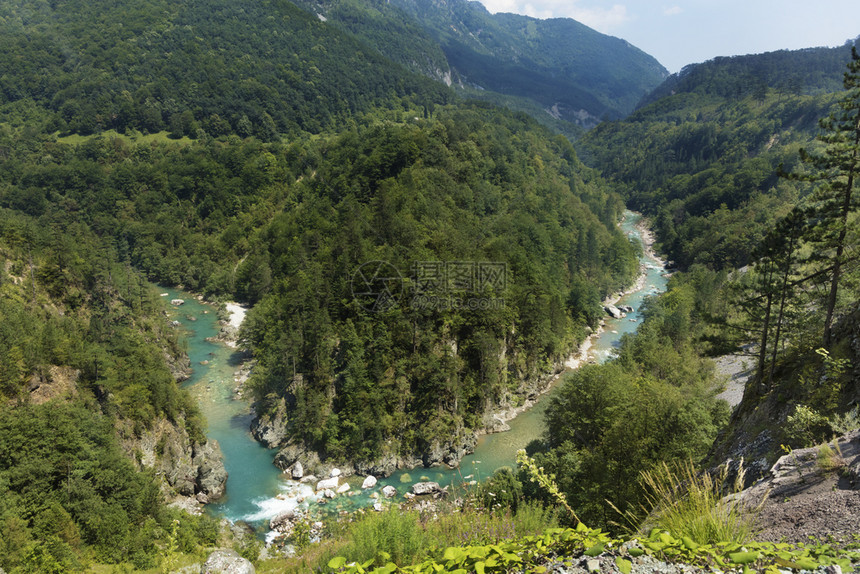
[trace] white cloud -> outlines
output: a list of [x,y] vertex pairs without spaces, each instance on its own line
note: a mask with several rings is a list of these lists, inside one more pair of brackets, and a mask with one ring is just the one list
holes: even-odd
[[571,6],[569,14],[560,14],[558,15],[570,17],[594,29],[604,33],[608,33],[625,24],[630,19],[628,15],[626,6],[618,4],[614,4],[610,9],[580,7],[575,5]]
[[481,0],[481,2],[490,13],[497,13],[501,12],[506,13],[519,13],[520,8],[518,2],[515,0]]
[[626,6],[619,4],[615,4],[610,7],[584,5],[580,0],[541,0],[480,0],[490,13],[507,12],[516,13],[544,19],[558,17],[565,17],[574,19],[601,32],[607,33],[619,27],[630,20]]
[[664,11],[664,15],[671,16],[681,14],[684,10],[679,6],[676,5],[669,8],[665,8]]

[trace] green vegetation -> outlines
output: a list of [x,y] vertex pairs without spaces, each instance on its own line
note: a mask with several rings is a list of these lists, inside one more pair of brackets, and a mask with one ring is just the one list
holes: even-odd
[[105,130],[153,132],[167,130],[175,136],[197,137],[200,130],[213,137],[234,133],[244,137],[255,135],[265,141],[277,141],[280,133],[317,132],[342,126],[348,116],[388,104],[389,100],[420,92],[427,102],[444,102],[450,97],[445,87],[409,73],[347,35],[336,30],[287,1],[241,2],[211,0],[204,3],[176,4],[155,0],[134,3],[94,3],[75,0],[57,5],[44,1],[22,6],[13,2],[0,2],[0,47],[6,56],[0,64],[0,122],[69,133],[90,134]]
[[282,572],[298,574],[311,571],[325,571],[332,560],[363,563],[390,560],[402,566],[422,562],[451,546],[503,544],[514,538],[541,534],[548,527],[557,526],[553,513],[535,504],[519,501],[520,505],[515,511],[508,508],[485,509],[479,506],[480,496],[468,496],[462,507],[452,502],[442,501],[434,511],[400,510],[393,508],[381,513],[373,512],[350,517],[349,521],[329,523],[327,536],[319,543],[306,548],[299,556],[262,562],[257,566],[260,572]]
[[[569,143],[540,129],[527,119],[479,105],[437,111],[434,118],[400,125],[376,125],[343,134],[325,144],[325,155],[308,175],[288,190],[291,208],[273,216],[242,265],[255,269],[253,277],[272,276],[271,287],[249,314],[243,334],[260,361],[251,383],[262,411],[274,411],[285,397],[291,438],[332,459],[372,462],[382,456],[419,456],[448,441],[455,441],[480,425],[483,414],[564,359],[601,315],[600,300],[632,279],[637,271],[636,249],[614,228],[622,206],[577,160]],[[430,296],[476,297],[501,303],[484,310],[420,304],[415,272],[420,262],[504,263],[504,286],[469,290],[464,296],[444,289]],[[404,298],[383,313],[367,310],[353,295],[352,277],[359,266],[368,261],[388,261],[404,278]]]
[[164,506],[161,480],[151,471],[141,471],[120,443],[132,440],[157,420],[167,419],[182,427],[197,441],[206,441],[195,404],[178,387],[164,357],[180,355],[178,341],[161,314],[161,303],[137,272],[113,258],[112,253],[87,226],[49,216],[38,223],[28,217],[2,209],[0,213],[0,458],[0,565],[7,572],[59,572],[82,569],[93,563],[129,563],[141,569],[158,566],[172,520],[179,518],[182,525],[176,533],[183,553],[214,542],[219,530],[212,519],[190,517]]
[[816,136],[819,118],[827,116],[837,97],[850,48],[846,47],[717,59],[688,69],[664,83],[641,108],[624,120],[604,123],[588,133],[577,145],[584,160],[598,169],[621,191],[630,206],[653,217],[661,249],[682,269],[699,262],[714,269],[737,268],[747,265],[764,237],[800,198],[810,193],[807,185],[779,178],[780,165],[790,172],[800,163],[798,151]]
[[[641,109],[623,121],[603,124],[580,141],[582,156],[606,173],[630,202],[655,218],[659,245],[682,270],[733,272],[723,291],[711,291],[712,304],[701,310],[711,325],[697,335],[700,351],[718,353],[741,348],[753,358],[755,369],[733,425],[711,454],[718,458],[739,447],[744,433],[758,434],[778,420],[784,423],[773,429],[772,454],[781,442],[797,446],[829,438],[848,405],[855,399],[853,379],[846,369],[858,359],[847,340],[856,316],[858,267],[853,254],[856,248],[857,60],[849,45],[838,49],[820,49],[720,59],[690,68],[668,81]],[[785,72],[785,61],[793,61],[790,73]]]
[[[711,303],[706,297],[719,278],[703,270],[699,275],[673,278],[665,295],[649,302],[644,310],[645,320],[636,334],[623,339],[615,360],[602,365],[587,365],[569,375],[546,409],[546,437],[528,448],[536,463],[552,475],[579,519],[589,524],[612,529],[621,518],[618,512],[643,518],[642,506],[647,490],[639,480],[640,474],[667,464],[674,464],[704,458],[718,432],[728,420],[728,407],[714,398],[716,384],[709,361],[698,356],[694,344],[706,327],[702,320],[702,309]],[[534,496],[541,496],[540,492],[528,492]]]
[[754,536],[757,508],[747,508],[744,502],[731,496],[741,492],[744,484],[744,473],[742,467],[738,472],[733,484],[727,484],[728,467],[724,466],[719,475],[713,476],[707,472],[699,472],[691,460],[671,468],[665,463],[642,473],[641,481],[648,491],[643,505],[649,516],[643,525],[636,525],[639,532],[650,531],[655,528],[673,533],[677,537],[686,537],[698,544],[712,544],[723,542],[743,544],[752,540]]
[[[309,528],[298,527],[295,541],[306,552],[278,569],[410,570],[547,568],[548,557],[610,553],[623,572],[640,553],[721,568],[850,566],[856,555],[827,548],[728,542],[733,533],[684,531],[714,504],[714,487],[688,467],[680,478],[665,469],[704,458],[730,413],[714,396],[717,380],[700,353],[755,339],[758,377],[740,414],[768,401],[781,403],[786,442],[796,446],[857,422],[845,409],[856,362],[840,322],[856,296],[857,53],[841,94],[833,94],[829,63],[845,53],[824,50],[715,61],[672,78],[653,101],[625,121],[603,124],[585,137],[580,149],[612,182],[581,164],[571,144],[520,112],[503,112],[487,103],[463,103],[429,74],[496,90],[487,100],[513,102],[532,113],[550,108],[562,123],[586,108],[592,117],[621,115],[663,75],[656,62],[623,43],[566,22],[495,15],[461,1],[430,8],[410,2],[306,4],[309,13],[286,1],[13,2],[0,0],[0,363],[0,567],[9,573],[79,570],[99,564],[166,571],[221,540],[213,519],[189,517],[163,504],[164,479],[145,469],[133,443],[157,424],[171,423],[202,443],[205,424],[175,380],[180,346],[147,279],[253,305],[240,336],[259,361],[249,385],[260,415],[285,407],[288,441],[328,459],[372,467],[381,461],[453,462],[496,405],[519,403],[601,321],[601,299],[630,283],[638,271],[637,250],[615,227],[626,200],[655,218],[661,246],[687,272],[672,278],[667,295],[647,303],[640,332],[623,340],[613,361],[571,374],[548,409],[546,438],[529,446],[528,471],[502,470],[472,492],[466,506],[436,519],[396,510],[343,524],[322,544],[310,545]],[[358,268],[382,260],[400,276],[400,291],[375,309],[355,286]],[[683,523],[624,544],[616,536],[621,515],[645,522],[649,495],[661,509],[650,520],[668,520],[667,503],[677,509]],[[448,277],[430,306],[415,297],[439,269],[470,270],[483,263],[499,266],[503,280],[477,281],[475,275]],[[809,153],[800,153],[833,103],[841,106]],[[581,519],[601,530],[544,528]],[[791,77],[780,73],[786,62],[801,62]],[[593,62],[577,70],[563,66],[572,59]],[[669,503],[684,480],[687,496]]]
[[397,573],[421,574],[439,572],[509,572],[512,568],[532,572],[550,572],[554,563],[569,563],[579,558],[605,556],[614,561],[621,572],[630,572],[634,559],[645,555],[661,560],[723,570],[731,568],[775,574],[784,568],[813,570],[821,566],[838,565],[844,570],[850,570],[860,559],[860,553],[852,551],[840,551],[827,544],[811,545],[779,543],[733,542],[721,542],[713,544],[697,544],[688,537],[677,537],[662,529],[654,529],[649,535],[629,540],[613,538],[604,532],[580,525],[575,529],[549,529],[540,535],[523,537],[494,544],[451,547],[441,550],[432,558],[413,565],[399,565],[392,561],[390,555],[382,554],[361,563],[349,562],[342,556],[328,561],[329,572],[390,574]]
[[[189,521],[163,509],[157,477],[139,472],[140,456],[129,444],[162,420],[184,428],[192,440],[202,441],[204,425],[167,366],[182,352],[145,280],[180,285],[213,298],[232,298],[255,305],[242,335],[260,360],[251,384],[262,413],[286,398],[290,438],[329,457],[367,462],[383,455],[420,456],[472,434],[492,406],[525,393],[524,384],[545,375],[598,323],[601,298],[629,283],[637,272],[636,249],[615,227],[624,205],[593,172],[580,164],[571,145],[522,114],[502,112],[488,105],[457,103],[448,89],[394,65],[366,45],[286,2],[170,5],[148,0],[141,4],[0,4],[0,211],[0,332],[5,445],[13,453],[23,418],[69,408],[70,422],[62,427],[72,442],[47,478],[28,483],[33,457],[40,458],[53,435],[38,431],[20,458],[4,458],[0,471],[8,528],[19,530],[0,564],[9,572],[26,571],[31,551],[75,568],[99,561],[153,568],[161,551],[168,562],[212,538],[189,528]],[[385,259],[401,271],[408,289],[416,262],[473,262],[503,265],[505,281],[476,290],[474,296],[500,303],[488,309],[413,306],[408,299],[383,313],[370,313],[354,298],[350,279],[362,262]],[[53,547],[39,537],[42,510],[67,514],[68,535]],[[68,381],[51,403],[33,404],[32,382]],[[111,490],[98,482],[110,475],[123,487]]]

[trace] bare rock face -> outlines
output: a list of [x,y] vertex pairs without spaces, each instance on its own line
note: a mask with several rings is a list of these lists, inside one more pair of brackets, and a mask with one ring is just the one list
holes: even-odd
[[251,424],[251,428],[252,436],[268,448],[278,448],[286,441],[287,429],[286,403],[283,397],[278,404],[274,414],[268,414],[254,419]]
[[225,494],[227,474],[223,461],[223,454],[217,441],[210,439],[203,445],[195,444],[192,464],[197,467],[197,475],[195,487],[198,493],[205,494],[208,503],[221,497]]
[[461,459],[465,456],[472,453],[477,443],[477,434],[473,431],[468,431],[462,428],[462,431],[444,442],[435,441],[429,445],[423,454],[422,459],[423,466],[428,468],[442,464],[445,464],[452,468],[457,467]]
[[856,532],[860,531],[860,499],[857,489],[860,484],[860,431],[852,431],[823,445],[793,450],[779,458],[770,468],[768,473],[751,487],[727,498],[749,507],[761,506],[756,516],[757,540],[779,542],[806,542],[811,537],[846,542],[852,540]]
[[233,550],[229,549],[219,549],[210,554],[203,566],[201,570],[201,574],[256,574],[256,570],[251,562],[241,556]]
[[398,460],[397,456],[393,454],[387,454],[373,461],[365,462],[355,462],[355,471],[360,474],[367,475],[381,476],[386,477],[391,475],[399,468],[410,466],[404,461]]
[[187,497],[193,497],[199,502],[206,503],[211,502],[223,496],[226,487],[227,473],[223,463],[223,456],[217,441],[210,440],[203,444],[192,442],[181,420],[175,423],[161,418],[138,438],[131,433],[122,433],[131,437],[122,441],[123,448],[130,454],[134,454],[141,467],[152,468],[163,474],[167,483],[176,494]]

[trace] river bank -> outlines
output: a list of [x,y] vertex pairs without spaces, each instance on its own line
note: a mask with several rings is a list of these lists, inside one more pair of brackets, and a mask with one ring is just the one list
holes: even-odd
[[[533,408],[538,401],[553,390],[565,374],[580,367],[587,362],[594,359],[589,354],[596,340],[600,338],[605,332],[608,318],[604,318],[593,332],[588,335],[579,345],[575,351],[557,367],[556,372],[550,376],[546,385],[540,389],[535,397],[527,399],[523,405],[509,409],[493,412],[489,416],[501,422],[505,426],[497,429],[481,429],[477,431],[479,436],[492,433],[509,431],[510,427],[507,423],[523,413]],[[639,235],[639,239],[645,255],[657,263],[661,267],[665,266],[663,260],[656,255],[653,249],[655,241],[647,220],[639,214],[634,214],[637,220],[634,226]],[[613,306],[617,304],[625,297],[643,290],[648,278],[647,264],[640,262],[639,273],[632,285],[624,290],[607,296],[602,302],[603,306]],[[625,213],[625,219],[630,216]]]

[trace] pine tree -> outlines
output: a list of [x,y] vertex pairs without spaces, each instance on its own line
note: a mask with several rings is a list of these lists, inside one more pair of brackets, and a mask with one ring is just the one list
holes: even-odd
[[824,346],[829,347],[832,335],[832,327],[840,282],[845,271],[845,266],[851,259],[848,255],[854,238],[849,232],[849,217],[857,206],[857,197],[854,191],[860,171],[860,59],[856,47],[852,47],[852,59],[847,65],[843,83],[846,93],[838,103],[838,110],[819,122],[824,133],[817,138],[825,146],[820,153],[814,154],[801,149],[800,153],[802,161],[812,167],[810,173],[794,175],[799,179],[812,181],[818,184],[810,203],[809,240],[816,247],[815,252],[823,275],[827,277],[828,286],[825,304],[826,314],[823,339]]

